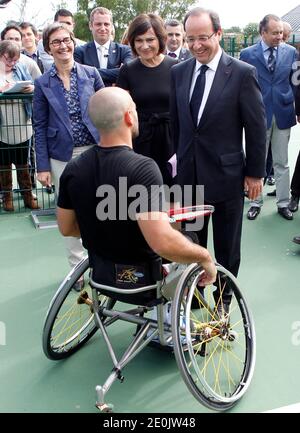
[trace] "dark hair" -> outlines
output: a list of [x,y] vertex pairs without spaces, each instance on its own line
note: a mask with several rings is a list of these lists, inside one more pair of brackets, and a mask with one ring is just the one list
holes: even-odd
[[55,22],[58,21],[58,17],[61,16],[68,17],[72,17],[73,20],[73,15],[69,10],[65,9],[61,8],[63,9],[59,9],[55,14],[54,19]]
[[5,40],[5,36],[8,31],[12,29],[15,30],[20,34],[22,40],[22,34],[18,26],[14,25],[9,25],[7,26],[2,30],[1,35],[1,40]]
[[267,31],[268,29],[269,22],[272,20],[279,22],[281,21],[281,18],[273,14],[268,14],[260,21],[259,26],[259,32],[261,35],[263,31]]
[[159,54],[165,52],[166,45],[167,35],[162,18],[158,15],[151,13],[146,14],[140,14],[130,23],[128,31],[128,40],[130,44],[133,54],[137,55],[134,44],[136,37],[142,35],[152,28],[159,42]]
[[24,30],[29,27],[32,29],[33,34],[37,37],[38,33],[36,27],[32,24],[28,22],[22,22],[19,26],[20,29]]
[[49,43],[50,37],[52,34],[58,30],[62,29],[67,31],[73,41],[73,42],[75,46],[75,40],[73,32],[63,23],[55,22],[46,27],[43,32],[43,44],[44,48],[47,53],[50,53],[50,47]]
[[12,41],[8,40],[4,40],[0,42],[0,56],[2,56],[5,54],[7,54],[10,59],[14,58],[16,55],[20,56],[20,49],[19,45]]
[[183,26],[181,22],[176,19],[168,19],[170,20],[166,20],[164,25],[166,29],[167,26],[175,27],[180,26],[182,29],[183,32]]
[[221,29],[221,25],[219,15],[214,11],[207,9],[199,7],[196,7],[187,12],[187,13],[184,18],[183,24],[184,28],[185,31],[186,29],[186,23],[189,17],[192,16],[199,16],[203,14],[208,14],[211,20],[213,29],[215,33]]

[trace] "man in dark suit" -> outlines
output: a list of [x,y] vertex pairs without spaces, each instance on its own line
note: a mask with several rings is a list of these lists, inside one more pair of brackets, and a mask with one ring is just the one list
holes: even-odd
[[167,49],[167,54],[172,57],[178,59],[180,62],[188,59],[192,57],[192,55],[188,49],[183,47],[184,39],[184,31],[183,26],[178,20],[174,19],[170,19],[165,22],[165,27],[167,34],[167,43],[166,41]]
[[[265,148],[266,130],[265,113],[261,94],[255,74],[255,68],[229,56],[222,51],[219,44],[221,37],[221,27],[218,15],[214,12],[198,7],[189,11],[184,20],[187,41],[194,58],[174,66],[171,71],[172,76],[171,117],[174,141],[177,157],[177,169],[178,181],[180,185],[204,186],[204,203],[215,205],[215,211],[212,218],[215,254],[217,261],[237,276],[240,262],[240,248],[244,193],[245,188],[248,192],[249,197],[256,198],[262,190],[262,179],[265,174]],[[201,246],[207,245],[207,236],[208,220],[206,220],[203,229],[197,233]],[[243,149],[243,129],[245,133],[245,155]]]
[[93,35],[94,41],[75,48],[74,57],[75,61],[79,63],[96,67],[99,71],[105,86],[111,86],[116,82],[121,65],[131,60],[132,56],[131,50],[129,46],[113,42],[111,39],[113,28],[113,21],[111,11],[103,7],[96,7],[91,11],[90,18],[89,27]]
[[[256,67],[259,84],[262,90],[267,120],[267,139],[266,144],[267,150],[271,144],[275,181],[278,213],[287,220],[293,220],[293,215],[289,207],[289,187],[290,181],[288,161],[288,146],[291,129],[296,123],[296,117],[294,105],[294,90],[291,80],[294,65],[297,59],[296,49],[286,43],[282,43],[283,31],[283,25],[281,19],[275,15],[269,14],[264,17],[260,23],[260,28],[261,40],[256,44],[241,51],[240,59]],[[259,215],[263,200],[262,194],[258,199],[251,202],[249,210],[247,214],[248,219],[253,220]]]

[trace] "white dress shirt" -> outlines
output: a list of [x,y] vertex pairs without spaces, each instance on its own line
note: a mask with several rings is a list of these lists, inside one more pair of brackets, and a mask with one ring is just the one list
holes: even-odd
[[103,45],[98,44],[94,39],[94,41],[96,48],[99,62],[101,70],[102,69],[107,69],[108,61],[109,48],[110,46],[110,41],[108,41]]
[[179,58],[179,55],[182,47],[179,47],[177,50],[172,52],[173,51],[167,50],[167,54],[169,55],[169,53],[173,53],[175,54],[177,59]]
[[[214,58],[207,65],[209,69],[206,72],[205,77],[206,79],[204,92],[201,104],[198,115],[198,120],[197,124],[199,124],[202,115],[209,95],[213,82],[215,75],[220,59],[222,55],[222,50],[220,46],[218,51]],[[196,64],[194,72],[191,83],[190,92],[190,101],[192,96],[196,81],[198,76],[200,72],[200,67],[203,65],[196,59]]]

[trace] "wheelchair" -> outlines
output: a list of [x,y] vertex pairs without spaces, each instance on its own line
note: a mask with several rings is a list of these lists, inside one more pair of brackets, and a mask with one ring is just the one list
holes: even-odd
[[[181,375],[187,387],[196,400],[208,408],[217,411],[224,411],[233,407],[248,389],[254,372],[256,352],[256,343],[253,319],[237,280],[228,270],[217,263],[217,278],[214,284],[203,288],[199,284],[203,270],[199,264],[186,265],[175,263],[163,265],[160,260],[157,264],[157,283],[134,289],[122,289],[97,283],[93,280],[88,258],[85,258],[68,274],[58,289],[48,309],[43,330],[43,351],[50,360],[66,359],[81,347],[99,330],[107,347],[114,367],[104,384],[96,386],[97,401],[95,406],[103,412],[113,412],[113,405],[106,402],[106,393],[118,378],[122,383],[124,367],[149,344],[173,351]],[[130,322],[136,326],[136,331],[129,346],[118,360],[109,336],[109,326],[118,321]],[[79,293],[73,289],[73,285],[81,276],[86,280],[89,273],[89,281]],[[140,303],[140,296],[151,293],[151,302]],[[125,294],[129,300],[124,303],[118,299]],[[166,320],[166,306],[171,308],[171,313]],[[139,305],[134,299],[139,296]],[[191,216],[183,216],[183,221]],[[230,303],[228,303],[228,293],[230,293]]]

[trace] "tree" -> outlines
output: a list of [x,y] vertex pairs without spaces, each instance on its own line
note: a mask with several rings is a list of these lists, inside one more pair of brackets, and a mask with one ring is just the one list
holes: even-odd
[[124,31],[135,16],[141,13],[147,13],[151,12],[159,14],[164,19],[168,19],[173,18],[182,20],[189,6],[193,4],[195,0],[122,0],[122,2],[119,0],[98,0],[94,1],[92,6],[90,0],[78,0],[78,13],[75,15],[76,25],[75,33],[78,38],[86,40],[91,40],[91,34],[88,27],[89,14],[94,7],[100,6],[108,8],[112,11],[116,34],[115,38],[117,42],[120,40]]
[[247,38],[251,37],[254,38],[258,36],[259,34],[259,27],[258,23],[252,23],[254,22],[247,24],[243,30],[244,36]]

